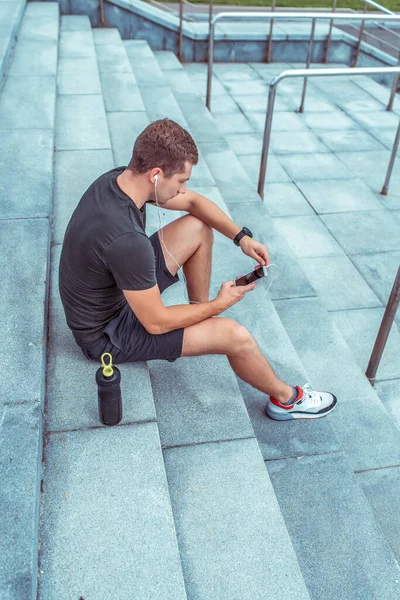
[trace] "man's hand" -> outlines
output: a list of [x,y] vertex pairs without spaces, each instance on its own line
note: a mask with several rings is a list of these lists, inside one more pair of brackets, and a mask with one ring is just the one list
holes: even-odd
[[246,293],[254,289],[256,282],[249,284],[245,286],[236,286],[234,281],[230,280],[222,284],[217,297],[215,301],[218,302],[222,312],[235,304],[239,301],[243,299]]
[[243,252],[248,256],[254,259],[261,265],[269,266],[270,260],[268,250],[266,246],[246,235],[240,240],[239,244]]

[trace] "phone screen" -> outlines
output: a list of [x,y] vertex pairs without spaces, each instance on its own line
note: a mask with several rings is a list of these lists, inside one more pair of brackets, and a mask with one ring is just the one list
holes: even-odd
[[241,276],[236,279],[236,286],[244,286],[259,280],[267,274],[266,268],[262,266],[258,266],[252,271],[246,275]]

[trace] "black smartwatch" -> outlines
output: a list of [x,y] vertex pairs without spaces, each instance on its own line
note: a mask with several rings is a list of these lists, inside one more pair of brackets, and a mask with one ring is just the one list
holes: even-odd
[[244,236],[248,236],[252,238],[253,236],[252,232],[249,229],[245,227],[243,227],[241,231],[237,234],[233,240],[234,244],[238,246],[240,245],[239,243]]

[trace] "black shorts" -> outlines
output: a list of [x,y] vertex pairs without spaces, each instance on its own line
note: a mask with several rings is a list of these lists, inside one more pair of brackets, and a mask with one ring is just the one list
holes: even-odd
[[[103,352],[110,352],[113,358],[113,363],[117,364],[127,362],[145,361],[156,359],[162,359],[173,361],[181,356],[184,329],[180,328],[164,334],[155,335],[148,332],[134,314],[127,302],[120,313],[106,326],[101,339],[81,349],[88,359],[99,360]],[[173,276],[167,268],[157,232],[149,238],[152,244],[156,259],[156,278],[161,293],[179,280],[178,275]]]

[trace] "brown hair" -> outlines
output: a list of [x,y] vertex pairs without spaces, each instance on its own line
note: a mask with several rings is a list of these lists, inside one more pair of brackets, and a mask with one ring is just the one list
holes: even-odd
[[187,160],[195,166],[198,161],[198,151],[195,142],[189,133],[177,123],[167,118],[153,122],[144,129],[137,138],[135,142],[131,159],[128,168],[135,173],[142,174],[153,168],[158,167],[163,170],[166,177],[171,177],[174,173],[183,171]]

